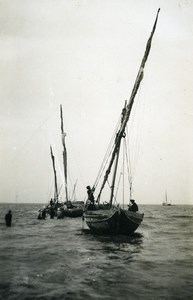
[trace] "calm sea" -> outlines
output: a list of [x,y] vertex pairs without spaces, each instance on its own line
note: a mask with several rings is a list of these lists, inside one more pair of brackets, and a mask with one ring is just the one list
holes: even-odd
[[[133,236],[129,237],[120,236],[116,237],[94,236],[90,234],[81,218],[73,219],[67,218],[59,220],[55,219],[37,220],[37,212],[41,205],[5,204],[0,204],[0,299],[32,299],[50,300],[59,299],[119,299],[146,299],[193,299],[193,206],[173,206],[169,207],[155,206],[140,206],[140,210],[145,212],[144,222]],[[8,209],[12,209],[13,215],[12,227],[6,228],[4,222],[4,216]]]

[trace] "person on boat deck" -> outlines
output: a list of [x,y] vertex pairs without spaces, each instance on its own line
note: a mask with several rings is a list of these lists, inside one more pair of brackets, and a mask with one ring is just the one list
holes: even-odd
[[93,210],[95,208],[94,203],[94,194],[93,196],[94,189],[90,189],[92,188],[89,186],[85,187],[87,188],[87,192],[88,198],[86,203],[88,210]]
[[85,187],[87,188],[88,200],[92,201],[90,202],[94,204],[94,194],[93,196],[94,189],[90,189],[92,188],[89,186]]
[[138,205],[134,202],[136,201],[132,199],[130,200],[131,204],[131,206],[130,204],[128,210],[130,211],[137,212],[138,210]]
[[12,214],[10,209],[9,211],[5,216],[5,222],[7,227],[10,227],[11,226],[12,218]]
[[67,208],[70,209],[74,207],[71,201],[68,200],[66,203]]

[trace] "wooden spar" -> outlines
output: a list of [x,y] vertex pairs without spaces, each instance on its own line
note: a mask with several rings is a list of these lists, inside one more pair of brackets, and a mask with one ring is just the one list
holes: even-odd
[[148,40],[146,46],[145,52],[138,72],[131,94],[129,102],[126,107],[126,112],[124,116],[123,122],[121,124],[120,129],[117,134],[114,146],[114,149],[112,153],[110,162],[105,174],[103,181],[97,200],[99,203],[100,199],[101,193],[107,181],[109,175],[116,155],[119,150],[121,142],[121,140],[124,135],[125,129],[130,116],[131,111],[133,106],[134,100],[138,90],[141,82],[143,78],[143,71],[151,48],[151,44],[152,40],[156,27],[159,13],[160,9],[158,9],[158,10],[152,31]]
[[63,124],[63,118],[62,105],[60,105],[60,110],[61,126],[61,133],[62,137],[63,151],[63,159],[64,171],[65,187],[66,201],[68,201],[68,197],[67,180],[67,152],[65,142],[66,133],[64,133]]
[[[115,183],[117,171],[119,156],[120,151],[120,147],[119,147],[116,153],[116,157],[115,162],[114,171],[112,181],[111,189],[110,204],[112,205],[114,193]],[[122,115],[121,122],[122,123],[124,119],[124,115],[126,111],[126,103],[127,103],[125,100],[125,106],[122,111]]]
[[114,192],[115,184],[116,177],[118,164],[119,155],[120,151],[120,146],[116,154],[116,157],[114,171],[113,176],[111,188],[110,203],[112,206]]
[[52,148],[50,145],[50,149],[52,161],[54,174],[54,181],[55,185],[54,196],[54,202],[56,203],[58,200],[58,191],[57,182],[57,178],[55,164],[55,158],[53,154]]

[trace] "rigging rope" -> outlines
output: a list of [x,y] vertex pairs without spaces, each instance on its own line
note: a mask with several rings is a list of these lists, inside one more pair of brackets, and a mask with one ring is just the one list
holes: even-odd
[[20,149],[20,152],[22,152],[25,147],[35,135],[39,130],[40,129],[41,129],[43,125],[47,122],[56,110],[56,109],[52,111],[49,115],[37,128],[32,134],[29,138],[23,145]]
[[98,173],[97,177],[93,186],[93,187],[95,190],[101,178],[102,177],[107,164],[108,160],[112,153],[113,149],[113,148],[115,137],[117,133],[118,128],[119,128],[121,118],[120,116],[116,126],[113,134],[108,147],[104,157],[100,168]]

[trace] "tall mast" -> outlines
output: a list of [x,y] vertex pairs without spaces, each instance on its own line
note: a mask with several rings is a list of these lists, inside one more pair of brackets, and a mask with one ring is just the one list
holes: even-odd
[[67,152],[65,142],[66,133],[64,133],[63,124],[63,116],[62,105],[60,105],[60,110],[61,126],[61,132],[63,148],[63,159],[64,171],[65,187],[66,201],[68,201],[68,197],[67,180]]
[[54,202],[56,203],[58,200],[58,191],[57,182],[57,178],[55,164],[55,158],[53,154],[52,148],[50,145],[50,149],[52,161],[54,174],[54,181],[55,185],[54,194]]
[[118,163],[119,156],[120,150],[120,146],[116,154],[116,158],[115,163],[113,176],[111,188],[110,203],[110,205],[112,205],[114,193],[115,183],[117,171]]
[[114,149],[112,153],[110,162],[105,174],[103,182],[98,196],[97,200],[100,201],[100,196],[103,189],[110,173],[111,172],[111,168],[113,164],[115,157],[117,154],[119,150],[121,142],[122,137],[124,136],[124,132],[128,121],[130,116],[131,111],[133,106],[134,100],[138,90],[141,82],[143,78],[143,71],[151,48],[151,44],[154,33],[156,28],[158,17],[158,16],[160,9],[158,9],[158,10],[152,31],[148,40],[146,46],[145,52],[138,72],[131,94],[129,101],[129,102],[126,107],[126,110],[123,121],[121,124],[120,129],[117,134],[114,146]]
[[[111,188],[110,204],[112,205],[114,193],[115,183],[117,171],[119,157],[120,149],[120,145],[117,150],[116,155],[115,163],[112,181]],[[125,106],[122,111],[122,114],[121,123],[123,122],[125,113],[126,111],[126,103],[127,103],[125,100]]]

